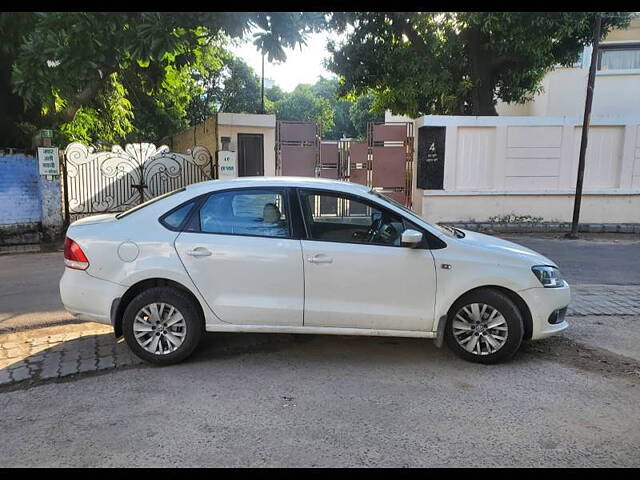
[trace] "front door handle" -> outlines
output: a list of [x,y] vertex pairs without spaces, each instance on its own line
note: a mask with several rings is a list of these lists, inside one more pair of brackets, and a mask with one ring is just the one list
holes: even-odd
[[307,258],[308,262],[316,264],[331,263],[333,262],[333,259],[323,254],[319,254],[314,256],[310,256]]
[[194,257],[198,257],[211,256],[212,252],[211,251],[207,249],[202,247],[199,247],[194,249],[186,251],[186,254]]

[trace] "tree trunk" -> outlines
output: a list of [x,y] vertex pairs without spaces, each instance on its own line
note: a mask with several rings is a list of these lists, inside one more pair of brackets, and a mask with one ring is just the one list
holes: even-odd
[[495,80],[492,75],[492,61],[491,56],[485,47],[487,44],[481,31],[476,27],[470,27],[465,33],[467,44],[468,59],[470,64],[470,74],[472,83],[471,98],[471,107],[472,115],[479,116],[497,116],[494,99]]
[[60,114],[59,118],[65,123],[73,121],[78,110],[83,106],[91,102],[99,92],[111,74],[111,72],[109,72],[100,77],[98,76],[89,81],[86,86],[69,101],[68,105]]

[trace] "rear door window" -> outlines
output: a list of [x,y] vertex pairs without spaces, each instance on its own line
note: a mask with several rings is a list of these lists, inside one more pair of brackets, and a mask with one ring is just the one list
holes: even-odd
[[202,233],[274,237],[286,238],[290,237],[290,230],[287,212],[286,198],[284,190],[274,189],[241,189],[211,194],[200,208],[198,215],[200,224],[199,229]]

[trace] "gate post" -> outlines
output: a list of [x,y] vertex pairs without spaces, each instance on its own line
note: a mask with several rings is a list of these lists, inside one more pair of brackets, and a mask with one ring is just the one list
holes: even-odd
[[[62,200],[61,179],[59,157],[54,160],[58,162],[58,175],[53,175],[45,174],[39,170],[38,181],[38,185],[41,203],[41,210],[42,240],[45,242],[50,242],[61,238],[63,231]],[[43,130],[35,138],[35,142],[37,146],[46,147],[51,147],[51,138],[43,135]]]

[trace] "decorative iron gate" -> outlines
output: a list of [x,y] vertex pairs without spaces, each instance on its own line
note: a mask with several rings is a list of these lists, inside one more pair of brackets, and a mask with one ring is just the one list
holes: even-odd
[[67,221],[90,214],[119,212],[157,196],[187,185],[217,177],[211,153],[204,146],[195,146],[184,154],[171,152],[167,146],[158,147],[149,143],[127,144],[124,149],[117,145],[107,152],[94,152],[94,148],[75,142],[68,145],[64,153],[63,171],[65,194],[65,209]]
[[408,207],[412,205],[412,188],[414,145],[413,122],[401,122],[369,123],[367,140],[342,139],[337,141],[319,140],[319,129],[314,122],[278,122],[277,124],[276,142],[277,174],[282,175],[292,175],[318,177],[343,180],[370,186]]

